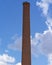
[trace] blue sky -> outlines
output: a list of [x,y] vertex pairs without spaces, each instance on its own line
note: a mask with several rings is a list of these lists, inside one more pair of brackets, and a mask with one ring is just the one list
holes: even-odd
[[30,34],[31,38],[31,60],[32,60],[31,64],[34,65],[52,65],[52,17],[51,13],[52,15],[52,9],[51,11],[52,7],[52,0],[0,0],[0,65],[21,65],[21,60],[22,56],[21,58],[22,50],[21,52],[22,48],[21,50],[22,46],[22,30],[23,14],[23,2],[27,1],[30,2],[30,27],[31,33],[30,31],[31,35]]

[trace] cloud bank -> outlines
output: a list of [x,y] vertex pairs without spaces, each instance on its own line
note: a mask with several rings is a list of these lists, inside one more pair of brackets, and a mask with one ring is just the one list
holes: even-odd
[[0,65],[21,65],[20,61],[19,63],[15,63],[16,61],[16,59],[14,57],[10,56],[7,54],[2,54],[4,55],[0,55]]
[[13,65],[14,61],[15,63],[15,58],[10,56],[7,54],[2,54],[4,55],[0,55],[0,65]]
[[48,65],[52,65],[52,39],[51,41],[52,37],[52,15],[49,10],[52,10],[50,8],[50,4],[52,4],[52,0],[41,0],[41,1],[36,3],[36,5],[40,7],[42,9],[42,13],[46,18],[46,22],[45,22],[48,28],[48,29],[44,35],[43,34],[43,39],[44,41],[41,42],[43,43],[39,46],[41,46],[41,52],[42,50],[43,54],[46,54],[48,58]]

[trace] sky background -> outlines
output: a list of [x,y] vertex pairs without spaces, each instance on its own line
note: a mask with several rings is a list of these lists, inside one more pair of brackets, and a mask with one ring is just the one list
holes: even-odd
[[31,58],[32,62],[31,60],[31,65],[52,65],[52,14],[51,16],[52,12],[52,0],[0,0],[0,65],[21,65],[22,53],[22,30],[23,14],[23,2],[28,1],[30,4],[30,27],[31,33],[30,31],[31,36],[30,34],[31,40]]

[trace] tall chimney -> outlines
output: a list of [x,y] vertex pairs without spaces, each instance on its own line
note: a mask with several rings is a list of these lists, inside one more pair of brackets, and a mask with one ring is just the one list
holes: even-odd
[[31,65],[31,49],[30,36],[30,3],[26,2],[24,2],[23,5],[23,31],[22,35],[23,33],[22,38],[22,65]]

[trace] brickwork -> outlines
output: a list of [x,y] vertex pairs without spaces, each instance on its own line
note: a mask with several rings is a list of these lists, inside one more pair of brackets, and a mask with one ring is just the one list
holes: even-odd
[[30,3],[26,2],[24,2],[23,5],[23,26],[22,39],[22,65],[31,65],[31,51],[30,38]]

